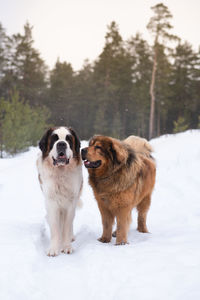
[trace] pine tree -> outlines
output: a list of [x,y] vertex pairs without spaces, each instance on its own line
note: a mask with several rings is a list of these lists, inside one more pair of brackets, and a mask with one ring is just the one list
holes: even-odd
[[94,87],[93,72],[93,66],[86,59],[82,68],[79,72],[75,74],[74,79],[75,81],[74,85],[73,116],[73,120],[70,121],[73,123],[69,124],[74,127],[83,139],[89,139],[94,133],[94,127],[96,112],[96,95]]
[[50,77],[50,87],[48,101],[48,106],[51,110],[52,113],[51,118],[52,123],[57,126],[62,125],[66,125],[71,124],[71,120],[73,119],[73,108],[72,110],[74,99],[74,72],[71,65],[65,62],[61,63],[58,59],[54,68],[51,72]]
[[5,31],[0,22],[0,83],[1,81],[1,80],[4,74],[4,70],[5,62],[6,61],[5,57],[6,45],[5,47],[6,36]]
[[[120,114],[119,122],[121,122],[120,131],[117,135],[121,137],[125,136],[126,126],[126,113],[127,103],[129,103],[132,84],[131,72],[131,62],[130,57],[125,50],[124,43],[120,34],[116,23],[112,22],[110,26],[108,26],[108,31],[105,38],[105,45],[102,52],[99,57],[94,66],[94,78],[96,90],[96,97],[98,105],[97,112],[103,111],[102,118],[100,122],[105,128],[106,132],[108,128],[107,134],[112,134],[113,120],[116,119],[116,114]],[[94,126],[98,128],[98,123]],[[103,132],[104,130],[102,127],[101,129]],[[97,121],[99,118],[96,117]]]
[[2,159],[3,155],[3,149],[4,139],[3,128],[3,124],[5,117],[5,115],[7,111],[7,103],[3,97],[1,97],[0,100],[0,156]]
[[0,97],[2,97],[6,95],[5,88],[5,79],[6,75],[9,71],[10,65],[10,57],[11,53],[10,48],[10,39],[6,34],[5,30],[0,22]]
[[25,150],[30,146],[36,144],[43,132],[47,125],[47,120],[49,116],[49,112],[45,109],[41,107],[40,108],[31,108],[29,104],[22,99],[20,99],[19,92],[15,89],[11,94],[9,99],[5,100],[2,98],[0,102],[0,135],[1,155],[5,151],[12,155],[23,150]]
[[155,118],[156,122],[154,131],[156,136],[159,136],[164,133],[167,133],[166,129],[168,118],[169,120],[169,114],[170,98],[172,95],[171,87],[172,77],[172,66],[169,59],[168,55],[166,55],[163,45],[159,45],[157,51],[157,68],[156,77],[155,96],[156,100],[155,111]]
[[189,126],[188,125],[186,122],[187,121],[183,118],[185,117],[179,117],[178,120],[173,122],[174,124],[174,128],[173,132],[176,133],[183,132],[187,130]]
[[132,134],[141,135],[139,136],[148,137],[148,127],[150,103],[149,88],[151,76],[152,67],[151,56],[151,49],[147,42],[145,41],[139,33],[137,33],[136,36],[130,38],[127,43],[127,48],[132,60],[132,82],[131,99],[129,103],[128,110],[128,118],[127,135]]
[[32,37],[32,27],[27,22],[24,27],[24,35],[16,34],[12,36],[12,44],[13,52],[11,64],[12,65],[13,85],[20,91],[20,96],[29,101],[30,105],[39,105],[43,100],[44,94],[46,91],[46,73],[47,69],[44,62],[41,58],[39,52],[33,47],[34,41]]
[[200,88],[199,90],[200,82],[200,53],[193,50],[191,45],[186,42],[184,43],[179,43],[174,52],[174,61],[172,73],[172,98],[170,110],[170,115],[173,120],[176,120],[181,117],[185,119],[190,128],[197,128],[198,124],[198,117],[200,113]]
[[152,34],[154,38],[153,53],[154,51],[153,60],[153,65],[151,82],[150,87],[151,103],[149,123],[149,139],[150,139],[155,136],[155,100],[156,102],[155,94],[156,78],[158,59],[158,50],[161,45],[165,50],[166,48],[166,42],[170,40],[177,40],[177,37],[169,33],[169,32],[173,27],[170,23],[170,18],[171,20],[172,16],[168,9],[163,3],[160,3],[151,8],[153,10],[154,14],[154,15],[150,20],[147,26],[147,28]]

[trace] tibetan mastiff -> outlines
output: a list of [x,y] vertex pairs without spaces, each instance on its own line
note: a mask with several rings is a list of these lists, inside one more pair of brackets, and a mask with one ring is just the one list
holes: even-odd
[[134,136],[129,136],[126,140],[122,141],[106,136],[94,136],[89,143],[89,147],[83,148],[81,152],[82,157],[85,166],[88,170],[89,174],[89,182],[92,187],[102,217],[103,231],[102,235],[99,239],[100,242],[107,243],[111,241],[112,235],[112,226],[116,217],[117,228],[113,235],[116,236],[116,245],[123,245],[127,243],[127,236],[129,227],[131,220],[131,213],[133,208],[136,207],[138,212],[138,232],[148,232],[146,224],[147,213],[149,209],[151,201],[151,195],[155,184],[156,168],[155,161],[151,155],[152,149],[149,143],[145,139]]
[[47,255],[52,256],[58,255],[61,251],[65,253],[72,253],[71,241],[74,239],[73,234],[73,221],[75,214],[75,210],[80,200],[79,199],[81,193],[83,180],[82,175],[82,163],[80,155],[80,141],[75,132],[72,128],[62,127],[58,127],[56,128],[50,128],[44,135],[40,141],[39,145],[41,152],[37,160],[38,177],[42,191],[44,195],[47,213],[47,219],[50,227],[51,239],[50,246],[47,252]]

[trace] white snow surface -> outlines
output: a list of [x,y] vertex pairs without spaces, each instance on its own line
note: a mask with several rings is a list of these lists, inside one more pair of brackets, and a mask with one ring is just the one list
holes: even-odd
[[[114,246],[115,238],[108,244],[102,244],[96,240],[101,234],[102,228],[100,214],[91,189],[88,183],[87,171],[83,165],[84,185],[82,197],[83,207],[77,211],[74,224],[76,240],[73,244],[74,251],[72,255],[61,254],[56,257],[47,257],[45,251],[49,241],[49,230],[45,220],[44,200],[38,182],[35,162],[39,150],[33,147],[27,152],[8,159],[0,159],[0,299],[4,300],[61,299],[105,300],[116,299],[157,300],[190,299],[195,300],[200,299],[200,168],[200,130],[195,130],[173,135],[166,135],[151,141],[157,164],[157,178],[147,222],[150,234],[136,232],[136,211],[133,209],[133,220],[129,234],[129,245],[121,246]],[[82,142],[82,148],[87,143]]]

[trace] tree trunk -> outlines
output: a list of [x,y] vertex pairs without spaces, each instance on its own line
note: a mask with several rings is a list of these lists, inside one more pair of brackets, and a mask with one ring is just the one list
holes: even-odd
[[150,140],[153,136],[154,138],[154,132],[155,114],[155,82],[157,67],[157,55],[156,44],[157,44],[155,41],[155,51],[153,64],[152,75],[150,89],[151,102],[150,111],[149,128],[149,138]]
[[157,136],[160,136],[160,103],[161,102],[157,101]]
[[0,158],[3,158],[3,148],[1,143],[0,146]]
[[[1,130],[0,133],[0,158],[3,158],[3,144]],[[1,128],[1,124],[0,126]]]

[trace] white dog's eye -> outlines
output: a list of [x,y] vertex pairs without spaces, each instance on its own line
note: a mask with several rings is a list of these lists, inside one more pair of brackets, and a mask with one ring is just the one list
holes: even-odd
[[71,135],[66,135],[66,139],[65,137],[66,141],[69,143],[71,150],[73,146],[73,139]]
[[50,142],[50,151],[52,149],[54,144],[59,138],[57,134],[53,134],[51,137]]

